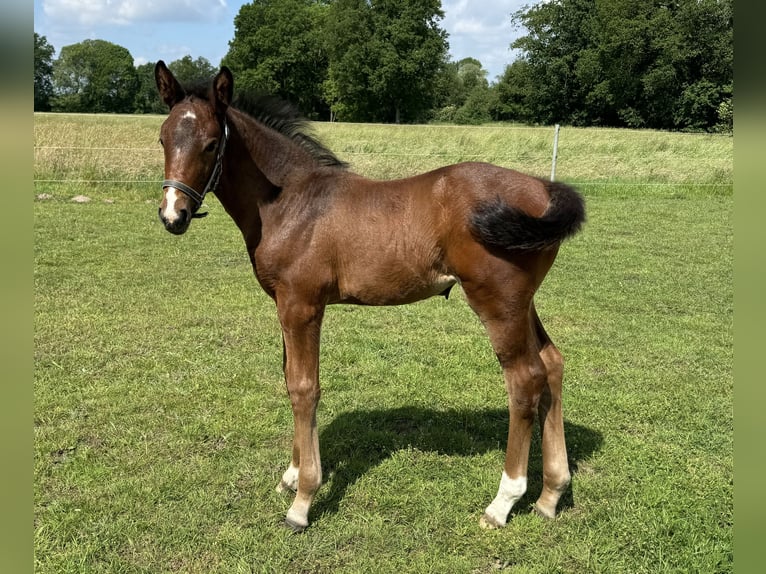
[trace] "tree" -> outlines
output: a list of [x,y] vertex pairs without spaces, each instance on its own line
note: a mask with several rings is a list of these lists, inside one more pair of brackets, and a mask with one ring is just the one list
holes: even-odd
[[183,84],[190,84],[201,81],[207,81],[216,74],[217,70],[206,58],[200,57],[193,59],[188,55],[168,64],[168,68],[172,71],[175,77]]
[[414,121],[424,118],[434,105],[439,72],[445,67],[447,60],[447,35],[437,24],[443,17],[440,0],[338,0],[330,6],[326,28],[326,40],[330,61],[328,80],[325,85],[325,92],[335,112],[343,119],[362,121]]
[[490,87],[486,77],[488,73],[483,67],[480,61],[474,58],[465,58],[457,62],[450,62],[440,71],[437,91],[440,96],[434,120],[462,124],[480,124],[492,120],[490,109],[494,107],[493,103],[495,98],[494,89]]
[[[674,118],[677,125],[693,129],[714,127],[719,128],[727,124],[733,129],[730,115],[733,111],[733,64],[734,60],[733,23],[733,0],[700,0],[695,3],[685,2],[678,14],[680,32],[683,37],[694,39],[686,44],[687,48],[683,58],[686,80],[683,85],[680,108],[687,111]],[[693,93],[703,94],[705,99],[697,99],[694,106],[687,107]]]
[[323,100],[321,87],[326,77],[328,62],[321,40],[324,17],[327,11],[327,3],[319,0],[255,0],[251,3],[243,5],[234,20],[235,33],[223,62],[234,72],[239,89],[272,94],[293,102],[308,116],[327,116],[330,112]]
[[53,111],[85,112],[100,113],[107,112],[130,113],[134,111],[134,102],[138,84],[138,76],[133,64],[133,59],[128,50],[120,46],[101,40],[86,40],[81,43],[65,46],[53,66],[54,96],[52,100]]
[[506,68],[495,88],[497,100],[497,104],[493,114],[494,119],[505,121],[512,120],[527,123],[537,123],[536,112],[530,107],[534,99],[535,82],[530,71],[530,64],[525,58],[519,58]]
[[517,118],[536,122],[700,130],[725,125],[733,94],[733,29],[732,0],[648,0],[642,3],[631,0],[558,0],[527,7],[513,14],[514,22],[528,31],[511,45],[523,54],[506,72],[497,87],[502,114],[518,114]]
[[716,124],[718,106],[730,93],[729,88],[733,79],[733,31],[732,0],[679,0],[672,2],[635,3],[628,0],[612,0],[601,6],[601,60],[617,114],[626,124],[671,129],[710,129]]
[[[137,89],[134,101],[134,112],[139,113],[146,113],[163,114],[167,112],[167,107],[161,100],[156,85],[154,72],[155,62],[150,62],[136,67],[137,79]],[[168,66],[178,80],[185,85],[209,80],[217,71],[207,59],[199,56],[196,60],[187,55],[180,59],[171,62]]]
[[513,16],[513,22],[527,29],[528,34],[516,40],[511,47],[522,50],[524,65],[517,67],[515,73],[523,72],[525,81],[533,85],[534,89],[526,92],[527,100],[524,104],[532,113],[538,122],[547,123],[563,122],[579,123],[574,113],[583,107],[578,104],[582,96],[576,73],[578,55],[592,45],[593,16],[595,9],[596,0],[562,0],[543,3],[517,11]]
[[53,76],[53,63],[54,47],[49,44],[45,36],[39,36],[35,31],[34,36],[34,111],[50,111],[50,99],[53,93],[52,74]]
[[136,70],[138,85],[134,101],[134,109],[135,113],[163,114],[167,112],[168,108],[161,99],[157,89],[154,71],[155,63],[151,62],[137,66]]
[[488,87],[488,82],[486,78],[488,73],[483,67],[480,61],[474,58],[469,57],[461,60],[457,63],[457,73],[459,78],[466,93],[470,93],[475,87]]

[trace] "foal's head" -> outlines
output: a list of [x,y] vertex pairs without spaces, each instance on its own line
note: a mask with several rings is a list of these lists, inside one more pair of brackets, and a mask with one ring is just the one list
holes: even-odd
[[224,66],[207,88],[186,92],[163,61],[159,61],[155,67],[155,79],[161,98],[171,109],[161,128],[160,142],[163,147],[165,163],[162,201],[159,210],[159,217],[168,231],[175,234],[183,234],[188,228],[192,218],[206,215],[197,213],[206,193],[215,189],[222,169],[223,154],[228,136],[228,128],[225,121],[227,109],[232,100],[233,80],[231,72]]

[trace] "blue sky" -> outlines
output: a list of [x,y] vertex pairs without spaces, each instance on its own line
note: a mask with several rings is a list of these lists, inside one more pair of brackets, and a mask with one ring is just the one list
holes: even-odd
[[[57,52],[64,46],[90,39],[102,39],[129,49],[137,65],[162,59],[170,62],[188,54],[193,58],[204,57],[217,67],[228,50],[228,44],[234,34],[233,21],[241,6],[251,0],[34,0],[34,31],[48,39]],[[468,56],[478,58],[489,72],[488,79],[494,80],[514,58],[508,45],[521,33],[512,26],[510,14],[527,4],[534,4],[533,0],[441,0],[445,16],[440,25],[449,33],[450,54],[454,61]]]

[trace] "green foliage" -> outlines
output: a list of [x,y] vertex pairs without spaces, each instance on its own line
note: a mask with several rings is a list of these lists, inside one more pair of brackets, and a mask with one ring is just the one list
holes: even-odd
[[728,98],[719,104],[717,111],[718,122],[715,127],[715,131],[732,134],[733,132],[733,127],[734,115],[732,99]]
[[[134,103],[134,109],[136,113],[150,113],[159,114],[167,112],[167,107],[161,100],[156,85],[154,73],[155,62],[145,63],[136,68],[138,83],[138,88],[136,92]],[[208,80],[218,71],[205,57],[199,57],[195,60],[188,55],[167,65],[183,85]]]
[[513,120],[525,123],[535,123],[535,113],[531,107],[534,91],[534,84],[529,62],[525,59],[517,59],[511,65],[507,66],[504,72],[495,88],[497,103],[494,114],[494,120]]
[[183,84],[190,84],[201,81],[205,82],[215,75],[218,69],[211,64],[206,58],[200,57],[193,59],[188,54],[180,59],[171,62],[168,66],[178,80]]
[[488,72],[484,70],[480,61],[474,58],[465,58],[457,63],[449,62],[438,75],[437,94],[440,90],[443,98],[438,104],[433,119],[438,122],[456,123],[460,125],[485,123],[491,121],[492,113],[497,106],[497,95],[495,89],[490,87],[486,77]]
[[55,95],[52,99],[52,107],[53,111],[74,112],[106,112],[129,113],[134,111],[135,94],[138,87],[138,76],[129,51],[123,47],[101,40],[86,40],[80,43],[63,47],[59,57],[54,64],[53,72],[55,85]]
[[435,103],[435,88],[438,84],[438,76],[447,61],[447,47],[446,34],[437,23],[443,16],[439,0],[337,0],[330,7],[326,25],[326,41],[330,62],[325,92],[334,111],[340,119],[355,121],[380,121],[389,122],[416,121],[424,118]]
[[308,117],[327,117],[329,110],[321,97],[322,91],[321,86],[326,78],[328,62],[321,41],[321,32],[327,9],[326,2],[314,0],[257,0],[242,6],[234,21],[235,33],[228,52],[222,62],[233,70],[238,88],[257,92],[273,94],[296,104]]
[[143,113],[162,114],[168,111],[167,107],[161,100],[156,85],[154,71],[155,63],[150,62],[145,64],[139,65],[136,69],[138,81],[138,88],[135,96],[134,109],[135,113]]
[[636,2],[632,0],[563,0],[536,4],[514,13],[514,21],[528,31],[511,45],[522,51],[522,56],[503,77],[499,97],[503,115],[518,114],[517,119],[547,123],[640,127],[685,130],[710,130],[718,123],[717,113],[722,101],[730,100],[733,75],[733,23],[732,0],[679,0],[675,2]]
[[[733,0],[649,0],[562,0],[529,4],[512,16],[515,24],[526,32],[511,45],[522,53],[491,86],[481,63],[475,57],[449,63],[447,35],[439,26],[443,14],[439,0],[256,0],[242,6],[235,19],[235,33],[223,62],[234,71],[237,89],[273,94],[292,102],[309,118],[351,121],[481,124],[490,121],[661,129],[665,130],[731,132],[733,128]],[[50,68],[53,48],[35,33],[35,109],[86,112],[108,111],[164,113],[153,78],[153,62],[133,69],[126,49],[96,39],[66,47]],[[206,59],[187,56],[169,65],[182,82],[212,76],[216,70]]]
[[35,31],[34,36],[34,111],[50,111],[50,99],[53,93],[53,83],[52,85],[54,47],[49,44],[45,36],[39,36]]

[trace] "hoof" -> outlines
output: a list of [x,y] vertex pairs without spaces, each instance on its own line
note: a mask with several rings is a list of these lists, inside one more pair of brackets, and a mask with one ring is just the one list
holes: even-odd
[[497,529],[504,527],[506,525],[500,523],[493,517],[486,513],[480,518],[479,524],[481,528],[486,530],[490,530]]
[[287,528],[291,530],[295,534],[300,534],[304,532],[308,525],[301,525],[287,518],[283,521],[282,525]]

